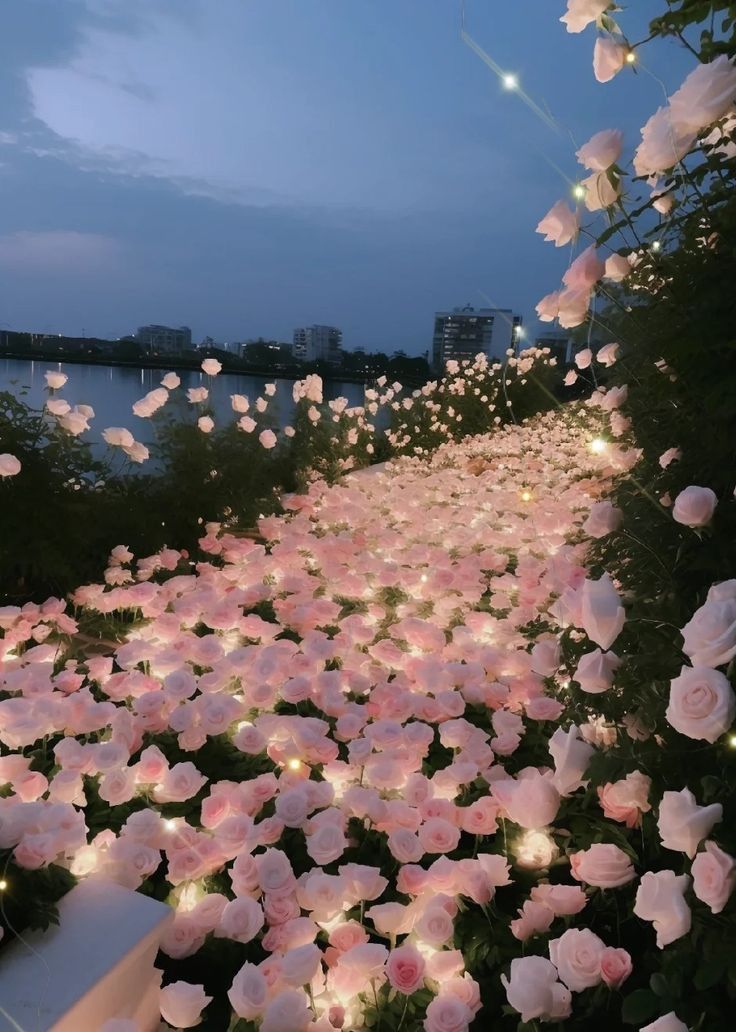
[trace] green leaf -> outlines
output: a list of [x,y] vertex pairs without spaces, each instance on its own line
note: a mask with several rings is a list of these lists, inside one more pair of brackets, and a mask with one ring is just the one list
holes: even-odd
[[639,1025],[655,1015],[660,1006],[657,996],[648,990],[640,989],[635,991],[625,998],[622,1008],[622,1019],[626,1024]]

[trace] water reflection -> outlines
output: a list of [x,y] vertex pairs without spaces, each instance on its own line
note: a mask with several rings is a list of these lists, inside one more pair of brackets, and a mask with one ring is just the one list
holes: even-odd
[[[132,404],[149,391],[159,386],[165,370],[78,364],[31,360],[1,359],[0,364],[0,391],[8,390],[17,396],[22,396],[31,406],[40,408],[47,398],[45,373],[50,370],[65,372],[69,378],[65,386],[55,394],[73,404],[89,404],[95,409],[95,417],[83,439],[100,445],[102,430],[110,426],[124,427],[131,430],[137,440],[149,445],[153,438],[150,420],[135,416],[132,411]],[[212,378],[198,370],[178,370],[182,383],[173,393],[169,403],[182,418],[193,419],[202,412],[200,407],[191,405],[186,400],[186,390],[191,387],[207,386],[210,392],[209,402],[216,422],[230,422],[233,418],[230,395],[245,394],[252,402],[262,393],[268,379],[229,373]],[[267,413],[272,425],[286,426],[293,416],[292,380],[271,378],[277,385],[276,395],[270,400]],[[362,385],[335,380],[324,383],[325,400],[345,396],[351,406],[364,404],[364,389]]]

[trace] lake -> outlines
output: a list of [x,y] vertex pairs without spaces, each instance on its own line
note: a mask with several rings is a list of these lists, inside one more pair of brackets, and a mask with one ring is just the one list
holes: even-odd
[[[44,374],[48,371],[62,371],[70,377],[64,387],[54,394],[73,404],[89,404],[96,411],[90,430],[81,437],[95,444],[101,442],[101,432],[108,427],[123,427],[129,429],[137,440],[149,445],[153,439],[151,420],[133,415],[132,404],[160,385],[165,370],[30,360],[0,359],[0,391],[9,391],[17,395],[25,390],[24,398],[32,407],[41,408],[48,396]],[[187,388],[205,386],[210,390],[209,403],[217,423],[225,423],[237,418],[231,408],[230,396],[237,393],[247,396],[252,404],[263,392],[266,382],[274,382],[277,386],[276,395],[270,400],[267,414],[272,425],[286,426],[293,416],[292,379],[264,378],[227,373],[212,377],[196,370],[176,370],[183,383],[173,392],[169,406],[176,398],[181,408],[201,410],[199,406],[188,405],[185,392]],[[330,400],[341,396],[347,398],[350,406],[362,405],[364,401],[364,385],[333,380],[324,382],[324,398]]]

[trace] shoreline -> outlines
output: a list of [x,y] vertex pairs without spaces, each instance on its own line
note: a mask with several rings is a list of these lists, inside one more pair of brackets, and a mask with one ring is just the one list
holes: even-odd
[[[156,358],[131,361],[105,356],[86,355],[82,356],[68,355],[59,356],[57,353],[41,352],[31,355],[26,352],[10,351],[1,351],[0,359],[31,362],[38,361],[60,364],[101,366],[131,369],[148,369],[168,371],[201,371],[201,360],[194,359],[190,360],[183,356],[172,356],[170,361]],[[223,364],[220,375],[263,376],[269,379],[277,379],[294,381],[316,372],[325,380],[359,384],[366,384],[375,377],[360,377],[335,370],[328,375],[313,368],[288,368],[276,370],[272,367],[229,365]]]

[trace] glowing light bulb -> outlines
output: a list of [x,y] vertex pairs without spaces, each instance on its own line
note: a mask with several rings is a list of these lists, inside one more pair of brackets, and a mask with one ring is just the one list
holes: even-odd
[[421,582],[427,582],[428,578],[429,577],[425,574],[422,574],[420,577]]
[[585,188],[580,184],[575,184],[572,191],[573,195],[577,199],[584,199],[586,194]]
[[626,55],[625,59],[627,63],[632,64],[636,62],[637,58],[635,53],[633,50],[629,50]]
[[527,502],[531,501],[533,495],[528,490],[524,490],[520,496],[522,501]]
[[176,830],[176,821],[172,819],[168,819],[164,821],[165,830],[171,832]]
[[502,77],[502,81],[503,87],[507,90],[514,90],[518,88],[518,81],[517,76],[511,73],[507,73]]
[[607,442],[601,438],[597,437],[590,442],[590,450],[595,454],[601,454],[605,451],[607,446]]
[[652,244],[652,250],[655,252],[659,252],[661,248],[661,244],[660,241],[655,240]]
[[5,891],[8,887],[8,882],[4,879],[0,879],[0,891]]
[[731,735],[728,740],[728,745],[732,748],[736,748],[736,735]]
[[293,758],[288,760],[287,765],[289,769],[293,771],[297,771],[301,768],[302,764],[301,760],[297,758]]

